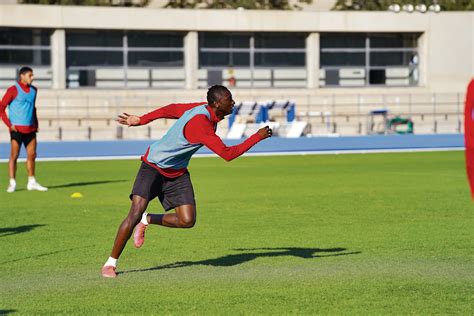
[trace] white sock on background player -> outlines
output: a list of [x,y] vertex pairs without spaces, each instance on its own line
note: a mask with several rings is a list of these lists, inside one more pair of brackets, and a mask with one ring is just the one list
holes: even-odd
[[16,188],[16,180],[14,178],[10,178],[9,180],[9,184],[7,190],[8,194],[9,193],[15,192]]
[[32,190],[43,191],[47,191],[48,189],[48,188],[41,186],[36,180],[34,176],[29,176],[28,179],[27,189],[30,191]]
[[28,184],[32,184],[36,183],[36,180],[34,176],[28,176]]

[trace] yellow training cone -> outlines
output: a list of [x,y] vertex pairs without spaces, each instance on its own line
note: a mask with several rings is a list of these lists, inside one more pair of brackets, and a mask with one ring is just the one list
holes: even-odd
[[82,198],[83,196],[81,193],[77,192],[76,192],[72,194],[71,197],[72,198]]

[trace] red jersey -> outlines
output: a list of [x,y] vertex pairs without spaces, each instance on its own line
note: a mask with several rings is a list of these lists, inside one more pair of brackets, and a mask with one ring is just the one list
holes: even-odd
[[[184,129],[184,136],[188,142],[195,144],[202,144],[227,161],[234,159],[246,152],[253,146],[263,138],[256,133],[240,144],[233,146],[226,146],[221,139],[215,132],[219,119],[211,108],[207,106],[210,116],[210,120],[205,114],[197,115],[190,120],[186,125]],[[197,106],[206,104],[206,102],[196,102],[198,103],[176,104],[171,104],[153,111],[140,117],[140,125],[146,124],[158,118],[167,118],[178,119],[187,111]],[[187,169],[174,169],[168,168],[166,169],[160,168],[147,160],[149,148],[143,157],[142,155],[142,160],[159,171],[164,176],[170,178],[175,178],[185,173]]]

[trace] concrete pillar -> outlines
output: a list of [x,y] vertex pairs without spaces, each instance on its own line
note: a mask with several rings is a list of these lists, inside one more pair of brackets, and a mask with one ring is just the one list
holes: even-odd
[[198,82],[198,58],[199,54],[198,33],[194,31],[190,31],[192,32],[188,32],[184,39],[184,57],[185,79],[185,85],[186,89],[193,89],[197,88]]
[[421,86],[427,87],[429,84],[428,80],[427,82],[428,74],[429,70],[427,66],[429,57],[428,52],[427,46],[428,40],[428,36],[427,32],[423,32],[418,39],[418,54],[419,58],[418,71],[419,80],[418,85]]
[[65,29],[57,29],[52,33],[51,38],[51,64],[53,77],[52,78],[52,89],[66,89],[66,50]]
[[306,39],[306,59],[307,81],[307,89],[314,89],[319,87],[319,79],[320,57],[320,38],[319,33],[310,33]]

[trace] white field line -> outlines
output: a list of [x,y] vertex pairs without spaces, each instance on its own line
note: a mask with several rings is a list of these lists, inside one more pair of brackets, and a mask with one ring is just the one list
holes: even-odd
[[[288,151],[276,152],[254,153],[247,153],[243,155],[247,157],[260,156],[280,156],[303,155],[311,155],[354,154],[388,153],[418,152],[427,152],[450,151],[464,151],[465,147],[453,147],[449,148],[420,148],[398,149],[380,149],[348,150],[336,150],[314,151]],[[42,158],[40,157],[35,160],[39,161],[81,161],[104,160],[136,160],[140,159],[140,155],[125,155],[123,156],[99,156],[77,157],[60,157]],[[192,158],[218,157],[217,155],[212,153],[207,154],[197,154]],[[8,159],[0,159],[0,163],[8,162]],[[21,158],[17,161],[22,162],[26,161],[26,158]]]

